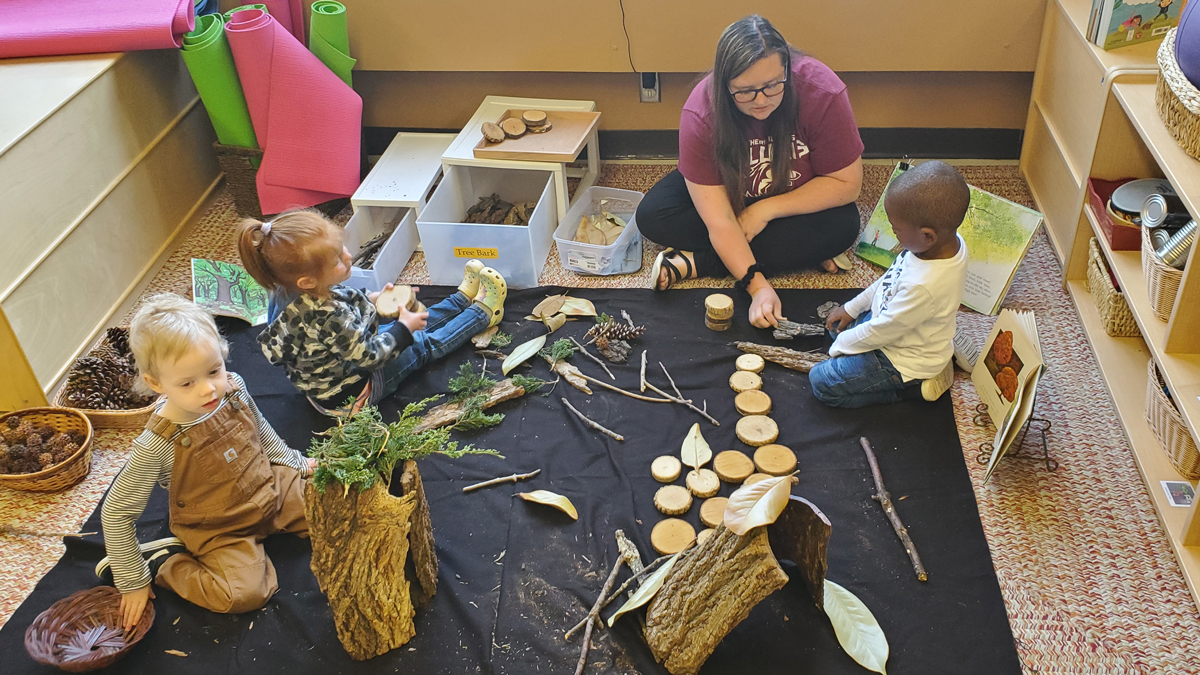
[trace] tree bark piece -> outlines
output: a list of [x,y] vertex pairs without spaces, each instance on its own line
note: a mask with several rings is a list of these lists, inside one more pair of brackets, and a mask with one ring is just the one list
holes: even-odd
[[772,406],[771,398],[765,393],[760,390],[756,389],[739,393],[735,398],[734,404],[737,411],[743,415],[766,415],[770,413]]
[[692,495],[686,488],[676,485],[666,485],[657,491],[654,498],[654,505],[661,512],[669,516],[675,516],[684,514],[690,509],[692,502]]
[[[356,660],[368,659],[405,644],[415,635],[413,597],[429,599],[436,590],[437,565],[427,506],[414,462],[406,462],[400,485],[403,497],[391,496],[384,485],[378,484],[364,491],[354,489],[345,493],[334,484],[322,494],[310,482],[307,488],[305,504],[313,550],[311,568],[330,605],[339,639],[349,655]],[[405,568],[410,555],[420,591],[413,589]]]
[[829,520],[814,504],[800,497],[791,495],[787,506],[776,521],[767,527],[770,544],[777,557],[794,561],[801,572],[802,578],[816,605],[823,608],[824,579],[827,571],[827,548],[832,528]]
[[761,373],[765,366],[765,359],[756,354],[744,354],[736,358],[735,365],[738,371],[746,371],[754,373]]
[[716,532],[715,528],[710,527],[700,531],[696,536],[697,547],[702,547],[709,538]]
[[680,552],[690,547],[695,540],[695,530],[691,524],[686,521],[676,518],[668,518],[659,522],[653,529],[651,533],[651,542],[656,551],[663,555],[668,555]]
[[651,467],[651,472],[656,481],[663,483],[671,483],[677,480],[682,470],[682,463],[677,457],[669,456],[660,456],[653,461]]
[[786,584],[788,577],[779,566],[769,544],[766,528],[756,528],[743,537],[739,537],[720,525],[701,547],[677,560],[665,580],[663,587],[651,602],[647,611],[645,636],[654,656],[673,675],[692,675],[698,672],[705,661],[725,636],[746,617],[759,602]]
[[792,473],[797,465],[796,455],[790,448],[777,444],[768,444],[760,447],[754,452],[754,463],[760,472],[773,476],[780,476]]
[[[422,422],[413,430],[416,433],[452,424],[457,421],[462,413],[462,405],[458,403],[447,403],[432,408],[422,416]],[[488,395],[487,400],[483,402],[482,408],[486,409],[505,401],[521,397],[525,394],[524,388],[513,383],[511,379],[504,379],[493,386]]]
[[871,497],[879,502],[890,522],[908,553],[917,577],[921,581],[927,581],[928,576],[906,528],[900,519],[885,487],[875,454],[868,440],[864,437],[860,437],[860,441],[868,460],[876,486],[876,494]]
[[728,499],[724,497],[712,497],[704,501],[701,505],[699,516],[702,523],[709,528],[714,528],[723,522],[723,518]]
[[773,443],[778,437],[778,427],[774,421],[768,417],[759,415],[751,415],[740,418],[735,427],[736,436],[743,442],[751,446],[757,447]]
[[825,327],[821,324],[802,324],[785,320],[780,322],[773,332],[773,337],[778,340],[790,340],[797,336],[805,337],[810,336],[820,336],[825,334]]
[[698,470],[689,471],[685,479],[688,490],[697,497],[705,499],[715,496],[719,492],[720,486],[720,482],[718,476],[712,471],[706,468],[702,468]]
[[623,436],[612,431],[595,422],[581,413],[565,398],[560,398],[564,405],[589,427],[594,429],[618,441],[625,441]]
[[810,352],[797,351],[780,347],[762,345],[748,342],[735,342],[735,346],[742,351],[761,356],[765,359],[791,369],[807,373],[817,364],[829,359],[828,354],[814,351]]
[[762,385],[762,379],[758,374],[747,371],[736,371],[730,378],[729,385],[735,392],[740,393],[747,391],[760,389]]
[[713,469],[720,480],[732,483],[741,483],[754,473],[755,467],[754,463],[745,453],[735,450],[728,450],[717,454],[713,461]]
[[482,350],[486,350],[490,345],[492,337],[499,331],[499,325],[496,325],[489,328],[472,337],[472,342],[477,349]]

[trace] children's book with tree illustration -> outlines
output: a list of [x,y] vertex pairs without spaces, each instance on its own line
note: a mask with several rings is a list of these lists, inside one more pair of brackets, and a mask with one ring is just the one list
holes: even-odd
[[269,293],[260,285],[240,266],[225,262],[206,259],[192,259],[192,288],[194,301],[215,315],[228,316],[244,320],[255,326],[266,323]]
[[987,405],[987,413],[997,430],[984,481],[988,480],[1000,460],[1010,448],[1021,429],[1029,420],[1032,414],[1037,387],[1045,368],[1042,356],[1035,317],[1032,312],[1005,309],[1000,312],[982,350],[982,358],[977,361],[972,371],[972,381],[982,402]]
[[[962,302],[968,308],[987,314],[996,314],[1042,220],[1043,214],[971,186],[970,206],[958,231],[966,244],[969,258]],[[883,267],[890,266],[902,248],[894,234],[884,208],[884,199],[881,195],[856,248],[856,253],[859,257]],[[905,162],[900,162],[889,179],[888,184],[911,166]]]

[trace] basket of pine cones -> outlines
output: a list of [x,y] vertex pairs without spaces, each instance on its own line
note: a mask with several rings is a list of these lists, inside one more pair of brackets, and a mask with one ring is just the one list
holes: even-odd
[[31,408],[0,415],[0,487],[29,491],[50,492],[63,490],[81,481],[89,473],[92,457],[92,425],[82,412],[68,408],[46,408]]
[[53,402],[54,406],[78,409],[89,418],[95,428],[139,429],[145,425],[153,411],[157,396],[143,396],[135,390],[134,385],[138,378],[137,370],[129,346],[129,333],[126,327],[108,328],[100,344],[87,355],[76,360],[68,372],[66,382],[59,390]]

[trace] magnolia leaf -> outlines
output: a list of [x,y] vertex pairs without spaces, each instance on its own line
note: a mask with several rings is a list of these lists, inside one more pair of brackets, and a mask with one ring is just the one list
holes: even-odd
[[708,462],[712,457],[712,451],[702,434],[698,422],[689,431],[682,445],[681,455],[683,464],[697,470]]
[[608,626],[611,628],[616,620],[621,616],[646,604],[654,597],[661,588],[668,574],[678,558],[679,554],[675,554],[665,562],[650,577],[643,581],[639,588],[633,592],[631,596],[608,620]]
[[472,341],[475,347],[479,349],[486,349],[490,344],[492,336],[498,332],[500,326],[496,325],[489,328],[473,337]]
[[504,360],[502,364],[502,371],[505,376],[513,369],[540,351],[546,343],[546,335],[542,335],[516,347]]
[[571,297],[566,299],[561,308],[562,313],[572,316],[596,316],[597,312],[592,302],[584,298]]
[[535,321],[540,321],[542,317],[535,316],[531,314],[527,315],[523,318],[526,320]]
[[886,675],[885,667],[889,654],[889,646],[882,630],[872,613],[858,597],[843,587],[825,578],[824,583],[824,608],[831,621],[839,642],[846,652],[858,663],[869,670]]
[[787,475],[763,480],[739,488],[729,496],[723,519],[724,526],[738,536],[744,535],[752,529],[756,527],[773,523],[787,506],[794,477]]
[[558,313],[562,308],[564,303],[568,299],[567,295],[559,295],[549,296],[542,301],[531,311],[531,315],[538,319]]
[[565,314],[560,313],[545,317],[542,319],[547,328],[549,333],[552,333],[565,324],[567,318]]
[[521,498],[528,501],[551,506],[567,514],[574,520],[578,519],[577,511],[569,499],[556,493],[544,490],[537,490],[532,492],[526,492],[518,493]]

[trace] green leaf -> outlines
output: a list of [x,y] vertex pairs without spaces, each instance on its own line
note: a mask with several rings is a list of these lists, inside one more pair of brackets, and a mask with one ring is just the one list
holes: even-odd
[[824,608],[831,621],[839,642],[846,652],[858,663],[869,670],[886,675],[885,667],[889,654],[889,647],[882,630],[872,613],[858,597],[843,587],[825,578],[824,583]]
[[545,345],[546,339],[546,335],[541,335],[516,347],[503,362],[502,367],[503,374],[506,375],[513,369],[534,355]]
[[675,554],[665,562],[652,574],[641,585],[631,596],[608,620],[608,626],[611,628],[616,620],[621,616],[646,604],[654,597],[661,588],[668,574],[677,560],[680,554]]

